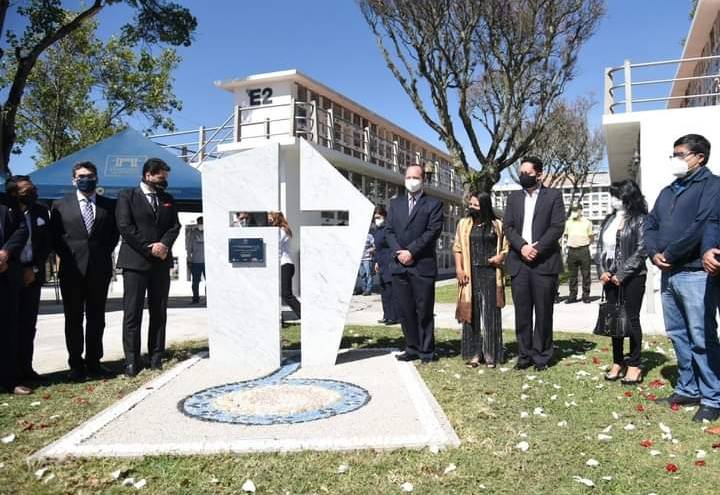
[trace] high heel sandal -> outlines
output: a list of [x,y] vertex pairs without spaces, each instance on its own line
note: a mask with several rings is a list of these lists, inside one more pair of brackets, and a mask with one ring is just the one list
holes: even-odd
[[609,372],[605,373],[603,378],[607,381],[616,381],[620,379],[624,379],[624,374],[626,371],[626,367],[622,366],[615,375],[610,375]]
[[474,359],[467,362],[466,361],[466,366],[469,368],[477,368],[480,364],[480,360],[478,359]]
[[641,369],[637,376],[638,377],[633,380],[629,380],[625,378],[621,379],[621,384],[626,385],[635,385],[640,384],[643,382],[643,378],[644,378],[642,370]]

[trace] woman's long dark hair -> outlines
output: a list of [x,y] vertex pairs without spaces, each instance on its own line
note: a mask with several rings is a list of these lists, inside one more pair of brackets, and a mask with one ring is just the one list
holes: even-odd
[[479,203],[480,209],[480,215],[478,219],[482,223],[489,223],[497,219],[497,217],[492,206],[491,195],[486,192],[470,192],[468,199],[473,197],[477,198]]
[[647,214],[648,210],[647,203],[637,183],[629,178],[625,180],[614,182],[610,185],[609,191],[612,196],[622,200],[626,212],[629,217],[635,217]]

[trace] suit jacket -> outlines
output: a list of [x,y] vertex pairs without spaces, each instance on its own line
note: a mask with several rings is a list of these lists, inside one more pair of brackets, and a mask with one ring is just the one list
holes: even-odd
[[76,193],[71,193],[53,203],[50,220],[54,251],[60,258],[60,264],[59,273],[61,277],[68,276],[78,276],[85,277],[88,273],[110,276],[113,270],[112,261],[112,254],[119,239],[119,235],[115,220],[115,201],[96,194],[96,212],[92,232],[88,234],[82,216],[79,202]]
[[28,235],[27,227],[21,216],[17,210],[12,210],[8,207],[0,204],[0,249],[8,252],[10,262],[18,262],[20,255],[26,244]]
[[375,247],[374,262],[378,264],[380,269],[380,276],[384,282],[392,282],[392,277],[391,264],[393,261],[392,252],[387,240],[386,230],[386,226],[383,226],[376,229],[373,235]]
[[510,243],[511,249],[506,262],[507,268],[511,276],[516,276],[523,264],[533,269],[538,273],[551,275],[560,273],[563,269],[561,254],[560,240],[563,234],[565,225],[565,211],[561,191],[551,188],[541,187],[534,211],[532,226],[533,241],[537,243],[538,255],[534,261],[530,263],[525,262],[520,253],[523,246],[527,243],[522,236],[524,216],[524,205],[526,194],[523,190],[513,192],[508,198],[503,223],[506,237]]
[[37,268],[36,279],[42,283],[46,281],[46,271],[45,267],[46,261],[52,249],[52,237],[50,221],[50,214],[48,208],[42,204],[36,203],[29,210],[31,229],[32,259],[29,263],[24,263],[23,266]]
[[[144,271],[149,270],[155,266],[162,265],[169,269],[172,265],[172,248],[181,228],[174,199],[170,194],[163,192],[158,192],[158,211],[156,216],[146,196],[140,187],[131,189],[122,191],[118,196],[116,211],[116,218],[118,227],[123,240],[119,253],[117,266],[121,268]],[[164,261],[152,255],[150,244],[160,242],[169,248],[168,255]]]
[[[391,200],[388,209],[386,229],[386,237],[391,253],[390,267],[393,274],[399,274],[410,272],[422,276],[433,277],[437,275],[436,248],[436,242],[442,231],[444,218],[443,211],[443,204],[440,200],[423,193],[416,203],[411,214],[408,214],[408,196],[404,194]],[[410,251],[413,256],[413,263],[407,267],[401,264],[395,257],[395,252],[405,249]]]

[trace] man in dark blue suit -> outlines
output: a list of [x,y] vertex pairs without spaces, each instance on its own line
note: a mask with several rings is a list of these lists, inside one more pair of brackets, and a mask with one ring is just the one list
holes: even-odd
[[443,224],[443,205],[441,201],[428,195],[423,192],[424,179],[422,166],[412,165],[406,169],[405,182],[407,193],[391,200],[389,207],[386,232],[387,242],[390,247],[392,255],[391,268],[393,276],[393,292],[405,340],[405,351],[396,357],[403,362],[419,359],[425,364],[435,359],[434,324],[433,314],[435,295],[435,281],[437,274],[436,251],[436,242],[441,233]]

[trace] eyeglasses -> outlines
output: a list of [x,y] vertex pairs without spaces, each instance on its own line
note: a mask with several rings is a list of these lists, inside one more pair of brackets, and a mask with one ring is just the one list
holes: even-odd
[[695,152],[689,151],[684,153],[680,153],[676,152],[669,156],[670,159],[675,158],[679,158],[683,159],[683,160],[689,156],[694,155],[697,153]]

